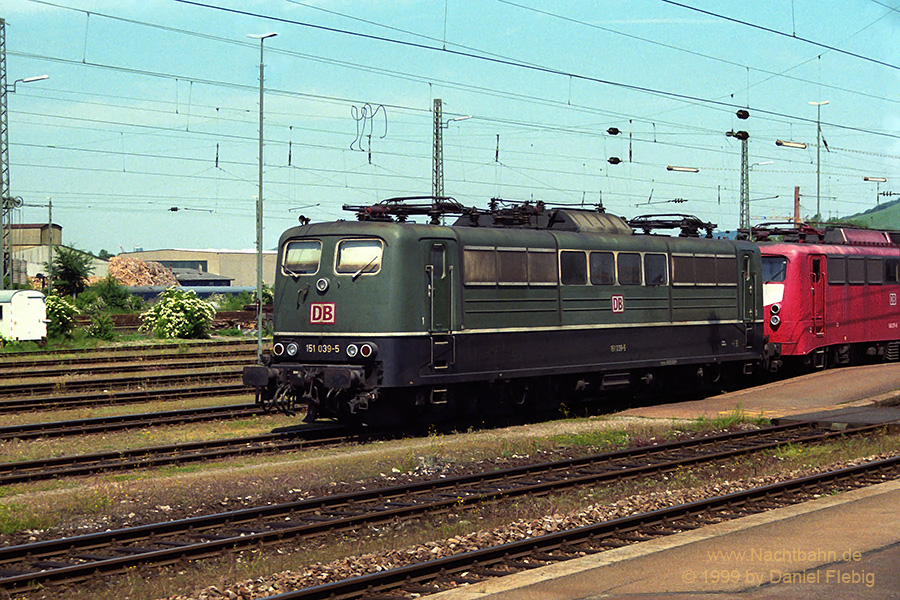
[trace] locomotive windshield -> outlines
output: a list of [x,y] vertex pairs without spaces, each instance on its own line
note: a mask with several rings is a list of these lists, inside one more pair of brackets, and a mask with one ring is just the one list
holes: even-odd
[[287,243],[285,247],[283,260],[282,264],[285,271],[293,275],[315,274],[318,270],[321,256],[321,242],[317,240],[295,240]]
[[346,239],[340,241],[337,247],[335,270],[337,274],[351,274],[354,279],[363,273],[377,273],[381,267],[383,251],[383,242],[379,239]]
[[762,256],[762,277],[764,283],[785,282],[787,261],[786,257],[776,256]]

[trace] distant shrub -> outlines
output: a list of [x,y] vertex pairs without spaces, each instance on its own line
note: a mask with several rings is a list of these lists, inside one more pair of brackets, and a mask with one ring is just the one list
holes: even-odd
[[165,290],[158,297],[156,302],[146,311],[140,315],[142,323],[140,330],[153,333],[156,337],[165,338],[200,338],[208,336],[212,323],[215,317],[215,309],[212,304],[198,298],[193,290],[184,291],[173,287]]
[[109,314],[99,313],[91,317],[91,325],[86,328],[86,333],[91,337],[107,341],[111,341],[115,339],[116,335],[114,322],[112,318]]
[[244,306],[251,305],[254,303],[254,297],[247,292],[241,292],[237,294],[214,294],[209,298],[209,302],[213,303],[218,310],[223,311],[236,311],[243,310]]
[[96,314],[102,311],[113,312],[130,313],[140,309],[144,302],[138,297],[131,294],[124,286],[120,285],[111,274],[90,286],[77,296],[76,304],[81,311],[86,314]]

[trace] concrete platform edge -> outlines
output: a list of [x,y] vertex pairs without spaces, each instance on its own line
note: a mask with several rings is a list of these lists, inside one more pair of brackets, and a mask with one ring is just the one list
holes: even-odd
[[811,501],[733,520],[700,529],[680,533],[560,563],[553,564],[480,583],[448,590],[428,597],[437,600],[480,600],[495,594],[518,591],[538,583],[584,573],[594,569],[728,534],[846,504],[875,496],[900,490],[900,480],[894,480],[833,496],[822,497]]

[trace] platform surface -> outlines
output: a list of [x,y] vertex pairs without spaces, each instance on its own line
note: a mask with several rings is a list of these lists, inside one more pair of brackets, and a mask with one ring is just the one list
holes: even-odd
[[900,362],[827,370],[747,389],[693,401],[666,403],[629,409],[617,414],[627,416],[642,416],[650,418],[678,418],[693,419],[701,416],[713,418],[739,411],[750,417],[776,418],[794,415],[840,409],[900,404]]

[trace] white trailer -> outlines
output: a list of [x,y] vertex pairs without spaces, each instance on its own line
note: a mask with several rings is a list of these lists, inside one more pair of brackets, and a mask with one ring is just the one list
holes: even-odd
[[40,292],[32,290],[0,290],[0,339],[15,341],[31,341],[40,340],[46,337],[47,331],[46,309],[44,295]]

